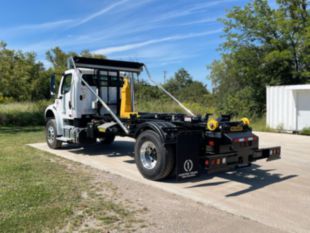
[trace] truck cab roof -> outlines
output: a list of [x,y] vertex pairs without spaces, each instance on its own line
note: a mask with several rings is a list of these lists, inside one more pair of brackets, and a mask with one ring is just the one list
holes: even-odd
[[88,58],[75,56],[70,58],[68,63],[68,67],[69,69],[73,68],[100,69],[112,71],[120,71],[129,72],[140,73],[142,70],[144,65],[143,63],[135,62],[125,61],[106,59]]

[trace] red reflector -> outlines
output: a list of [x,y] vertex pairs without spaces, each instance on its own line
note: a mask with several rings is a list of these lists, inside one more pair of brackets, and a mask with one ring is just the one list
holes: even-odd
[[205,160],[205,166],[208,167],[209,165],[209,160]]
[[216,144],[215,143],[213,140],[209,140],[208,143],[209,146],[212,147]]

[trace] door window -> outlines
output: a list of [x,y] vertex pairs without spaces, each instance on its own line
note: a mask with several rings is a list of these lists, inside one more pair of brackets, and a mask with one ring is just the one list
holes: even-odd
[[65,74],[63,81],[61,90],[61,94],[63,95],[70,91],[71,87],[72,78],[72,74],[67,74],[66,76]]

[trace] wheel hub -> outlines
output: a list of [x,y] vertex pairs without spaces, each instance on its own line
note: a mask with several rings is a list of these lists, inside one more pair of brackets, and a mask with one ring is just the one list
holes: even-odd
[[51,126],[49,126],[47,132],[47,139],[50,144],[54,144],[53,143],[55,139],[55,132],[53,127]]
[[143,143],[140,150],[140,159],[142,164],[144,168],[148,169],[152,169],[156,166],[157,162],[157,152],[156,147],[153,142],[149,141],[147,141]]

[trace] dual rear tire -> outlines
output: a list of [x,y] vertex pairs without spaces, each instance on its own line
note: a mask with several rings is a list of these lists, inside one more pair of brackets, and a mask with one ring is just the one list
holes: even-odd
[[162,180],[170,175],[174,167],[175,160],[175,156],[173,148],[168,146],[165,146],[159,135],[155,132],[151,130],[146,130],[141,133],[138,137],[136,141],[135,148],[135,161],[138,169],[143,176],[148,179],[153,180]]

